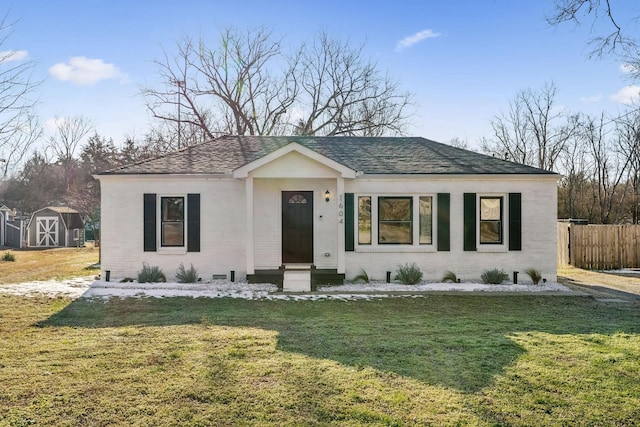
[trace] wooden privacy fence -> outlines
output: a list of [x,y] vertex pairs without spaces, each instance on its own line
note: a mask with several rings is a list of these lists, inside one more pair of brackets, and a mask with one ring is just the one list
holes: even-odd
[[640,225],[578,225],[560,221],[557,226],[558,262],[559,266],[568,265],[588,269],[605,269],[640,268]]

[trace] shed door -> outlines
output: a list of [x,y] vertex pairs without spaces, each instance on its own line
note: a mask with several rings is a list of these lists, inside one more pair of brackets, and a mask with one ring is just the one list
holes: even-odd
[[282,191],[282,263],[313,263],[313,191]]
[[54,246],[58,246],[58,217],[38,217],[36,223],[36,236],[37,246],[45,246],[49,247]]

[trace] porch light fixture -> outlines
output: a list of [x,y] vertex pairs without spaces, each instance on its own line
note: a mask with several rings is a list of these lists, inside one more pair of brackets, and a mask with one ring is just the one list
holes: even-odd
[[329,202],[330,200],[330,195],[331,195],[329,190],[326,190],[324,194],[325,200],[325,202]]

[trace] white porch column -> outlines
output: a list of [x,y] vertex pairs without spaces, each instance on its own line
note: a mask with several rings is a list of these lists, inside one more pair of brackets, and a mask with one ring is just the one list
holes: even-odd
[[247,274],[255,274],[254,255],[254,197],[253,174],[250,172],[245,180],[246,213],[246,262]]
[[345,274],[345,219],[346,215],[344,189],[344,177],[337,177],[337,190],[338,212],[338,224],[337,230],[338,234],[337,263],[337,274]]

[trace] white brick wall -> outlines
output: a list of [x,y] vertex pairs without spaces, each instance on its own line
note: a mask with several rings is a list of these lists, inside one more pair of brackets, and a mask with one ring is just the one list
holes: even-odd
[[[345,181],[345,192],[353,193],[357,196],[430,195],[436,199],[437,193],[450,193],[450,252],[435,252],[436,224],[434,224],[434,248],[391,246],[356,247],[356,252],[347,252],[345,256],[347,278],[351,278],[364,268],[372,279],[384,279],[387,270],[394,274],[397,264],[415,261],[428,279],[437,280],[449,269],[464,279],[478,279],[482,271],[489,268],[503,268],[509,273],[520,271],[520,280],[529,280],[523,271],[528,268],[538,268],[548,280],[556,280],[556,223],[557,189],[555,176],[527,177],[482,176],[464,177],[442,177],[424,178],[359,178]],[[144,262],[161,267],[169,279],[173,279],[179,263],[194,264],[204,281],[214,274],[227,274],[234,269],[238,280],[246,275],[246,244],[245,181],[240,179],[193,176],[102,176],[101,180],[102,196],[102,271],[110,270],[113,281],[123,277],[136,277]],[[263,177],[254,179],[254,256],[256,269],[277,268],[281,263],[281,191],[302,190],[314,192],[314,262],[318,268],[337,268],[338,252],[339,208],[341,194],[337,194],[336,178],[311,178],[299,176],[294,178]],[[463,196],[465,192],[505,195],[505,241],[507,219],[507,193],[522,192],[522,251],[494,253],[463,252]],[[184,195],[198,192],[201,196],[201,253],[169,253],[143,252],[143,193],[155,193],[161,195]],[[276,176],[276,170],[263,169],[263,175]],[[331,192],[331,202],[324,202],[324,194],[327,189]],[[288,169],[277,168],[279,175]]]
[[[108,176],[101,178],[102,208],[101,215],[101,260],[103,275],[106,270],[110,270],[113,280],[125,277],[136,277],[144,262],[161,267],[169,280],[173,278],[180,262],[188,268],[192,263],[204,280],[210,279],[212,274],[229,274],[232,269],[240,279],[246,274],[245,234],[245,211],[244,182],[240,180],[173,176],[136,177],[132,176]],[[199,193],[201,197],[201,252],[177,253],[143,252],[143,193],[155,193],[159,195],[185,195],[189,193]]]
[[[556,280],[556,232],[557,206],[557,183],[554,176],[530,177],[510,177],[508,181],[499,176],[476,176],[470,177],[434,177],[427,180],[409,179],[358,179],[346,182],[346,192],[354,192],[357,201],[358,195],[369,195],[375,197],[389,195],[432,195],[435,201],[437,193],[450,193],[450,252],[426,252],[427,248],[384,245],[377,248],[373,245],[358,247],[356,234],[356,252],[346,252],[346,277],[351,278],[358,274],[363,267],[372,279],[385,280],[387,270],[394,276],[397,265],[413,261],[422,269],[425,279],[438,280],[449,270],[455,272],[460,278],[477,280],[484,269],[498,268],[503,269],[511,276],[513,271],[519,271],[519,281],[529,280],[523,270],[536,267],[549,280]],[[486,195],[500,195],[505,197],[504,214],[505,241],[508,241],[507,227],[508,217],[507,193],[522,192],[522,251],[486,253],[463,251],[463,193],[474,193]],[[435,247],[437,225],[434,220],[434,243]]]

